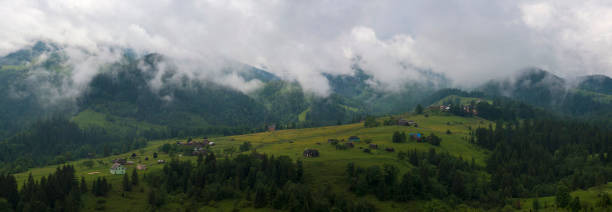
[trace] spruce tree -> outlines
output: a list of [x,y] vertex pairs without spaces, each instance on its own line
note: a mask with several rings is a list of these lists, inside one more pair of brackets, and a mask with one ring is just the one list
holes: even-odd
[[123,178],[123,182],[122,183],[123,187],[123,191],[129,192],[130,190],[131,192],[131,185],[128,174],[126,173]]
[[81,182],[80,187],[81,193],[86,193],[88,191],[86,182],[84,177],[81,177]]
[[418,114],[423,114],[423,108],[419,103],[415,109],[415,112]]
[[132,182],[131,180],[132,185],[138,185],[139,181],[139,176],[138,178],[137,170],[135,169],[133,169],[132,176]]

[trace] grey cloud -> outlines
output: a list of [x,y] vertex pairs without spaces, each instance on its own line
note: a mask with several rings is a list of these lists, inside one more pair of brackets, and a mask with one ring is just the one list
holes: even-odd
[[[246,82],[236,74],[224,75],[224,69],[236,62],[263,68],[285,79],[299,81],[305,89],[321,95],[328,95],[330,87],[322,73],[339,74],[352,74],[353,61],[374,77],[373,83],[383,90],[398,90],[405,81],[419,80],[420,75],[417,70],[430,70],[449,76],[457,86],[469,87],[488,79],[509,76],[526,67],[540,67],[565,77],[586,74],[612,74],[612,5],[602,0],[584,2],[567,0],[515,1],[461,0],[441,1],[416,0],[344,1],[315,0],[309,1],[252,0],[206,1],[155,1],[145,0],[73,1],[63,0],[46,2],[32,0],[0,2],[0,25],[5,33],[0,33],[0,56],[41,39],[89,52],[89,56],[81,55],[78,51],[72,52],[74,72],[72,77],[78,86],[89,81],[102,63],[118,59],[109,48],[117,47],[134,49],[141,53],[156,52],[171,58],[179,75],[203,79],[214,78],[223,83],[245,92],[256,88],[260,82]],[[155,86],[162,81],[151,81]]]

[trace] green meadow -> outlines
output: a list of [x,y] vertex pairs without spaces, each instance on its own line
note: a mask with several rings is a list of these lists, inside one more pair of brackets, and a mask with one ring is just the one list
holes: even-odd
[[[470,128],[481,126],[487,126],[491,123],[483,119],[470,117],[460,117],[445,115],[407,115],[400,117],[416,121],[419,127],[397,126],[383,126],[371,128],[365,128],[362,123],[314,128],[283,130],[225,137],[210,138],[216,145],[210,148],[220,157],[225,157],[223,150],[232,147],[236,149],[245,142],[250,142],[257,152],[278,156],[285,155],[304,162],[305,179],[308,184],[314,186],[329,184],[335,191],[345,195],[354,195],[348,192],[344,172],[347,163],[352,162],[359,166],[365,167],[373,165],[392,164],[404,172],[413,168],[408,162],[397,160],[397,152],[410,150],[427,151],[432,148],[439,152],[446,152],[469,161],[473,160],[478,164],[483,165],[488,152],[469,143],[467,138]],[[157,159],[153,159],[153,153],[158,152],[161,145],[168,143],[175,145],[176,141],[185,141],[185,139],[152,140],[147,147],[127,153],[103,158],[83,159],[69,163],[76,167],[78,177],[84,177],[89,183],[97,177],[105,176],[112,183],[113,188],[107,198],[97,198],[87,193],[84,198],[86,211],[97,209],[109,211],[142,211],[148,208],[146,198],[149,189],[143,181],[131,192],[125,193],[121,191],[122,176],[110,174],[109,169],[114,158],[125,158],[138,164],[147,165],[148,169],[138,171],[139,176],[162,170],[163,164],[156,163],[158,159],[169,161],[172,156],[160,153]],[[426,135],[434,133],[442,138],[441,146],[434,146],[427,143],[418,143],[409,141],[405,143],[392,143],[392,134],[396,131],[408,133],[422,133]],[[237,208],[243,211],[256,211],[248,200],[238,199],[197,205],[203,211],[230,211]],[[359,197],[369,200],[381,211],[418,210],[423,203],[418,201],[410,203],[381,202],[372,196]],[[161,211],[174,211],[193,201],[188,201],[186,196],[169,194]],[[16,174],[19,185],[23,184],[30,174],[37,179],[54,171],[57,165],[31,169],[27,172]],[[328,139],[348,140],[349,136],[359,136],[361,141],[356,143],[355,148],[344,150],[338,150],[332,145],[327,143]],[[87,111],[74,118],[81,124],[92,122],[106,122],[106,119],[91,111]],[[320,153],[319,157],[305,158],[301,155],[305,149],[317,149]],[[362,150],[370,147],[365,140],[378,145],[378,149],[372,149],[371,153],[366,153]],[[185,160],[195,160],[195,157],[176,154],[174,158]],[[127,173],[131,174],[136,165],[128,165]],[[384,148],[394,148],[395,152],[387,152]],[[87,161],[92,161],[92,167],[86,166]],[[389,117],[379,118],[380,123]],[[121,120],[135,125],[131,120]],[[129,159],[133,152],[137,157]],[[193,140],[202,140],[199,136]]]

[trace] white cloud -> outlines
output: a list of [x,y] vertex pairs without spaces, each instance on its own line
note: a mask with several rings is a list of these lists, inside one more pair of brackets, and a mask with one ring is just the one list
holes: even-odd
[[[374,82],[384,89],[395,90],[406,80],[419,79],[416,69],[428,69],[445,74],[460,86],[471,86],[488,79],[512,74],[525,67],[536,66],[548,69],[563,76],[573,76],[586,73],[612,74],[612,4],[602,0],[580,1],[567,0],[557,1],[494,1],[484,0],[464,1],[454,0],[441,2],[424,0],[347,1],[215,0],[158,1],[144,0],[122,1],[65,0],[51,1],[24,0],[20,1],[0,1],[0,27],[4,30],[0,35],[0,55],[6,54],[39,40],[53,41],[59,44],[92,52],[101,59],[82,57],[72,65],[79,68],[73,77],[76,81],[87,82],[97,69],[92,67],[115,58],[105,52],[108,47],[132,48],[140,52],[158,52],[173,59],[179,74],[202,79],[221,76],[229,61],[236,61],[258,67],[263,67],[285,79],[299,81],[305,89],[321,95],[329,94],[329,85],[321,73],[352,74],[351,65],[355,55],[360,57],[359,65],[374,76]],[[258,82],[243,82],[231,75],[219,78],[221,82],[244,85],[236,88],[250,90]]]

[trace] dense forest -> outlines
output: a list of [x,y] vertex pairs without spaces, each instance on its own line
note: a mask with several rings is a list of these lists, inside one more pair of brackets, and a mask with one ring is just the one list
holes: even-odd
[[74,167],[70,166],[63,166],[57,168],[56,172],[49,175],[38,180],[34,180],[31,175],[18,192],[16,179],[10,175],[0,175],[0,211],[57,211],[80,211],[81,203],[81,194],[87,191],[87,185],[78,181],[75,175]]
[[347,211],[374,211],[375,209],[372,205],[366,202],[355,202],[340,195],[335,195],[328,185],[319,187],[315,191],[311,186],[304,183],[304,173],[308,171],[304,169],[301,161],[294,161],[285,155],[277,157],[253,152],[249,154],[241,154],[234,158],[227,158],[219,160],[212,153],[204,157],[200,155],[196,164],[190,161],[184,161],[174,160],[165,165],[161,173],[148,175],[145,179],[151,186],[160,190],[152,190],[149,196],[149,202],[154,208],[164,204],[163,197],[156,196],[161,193],[183,193],[196,202],[220,201],[225,199],[244,198],[253,200],[253,208],[271,208],[290,211],[328,211],[332,210]]

